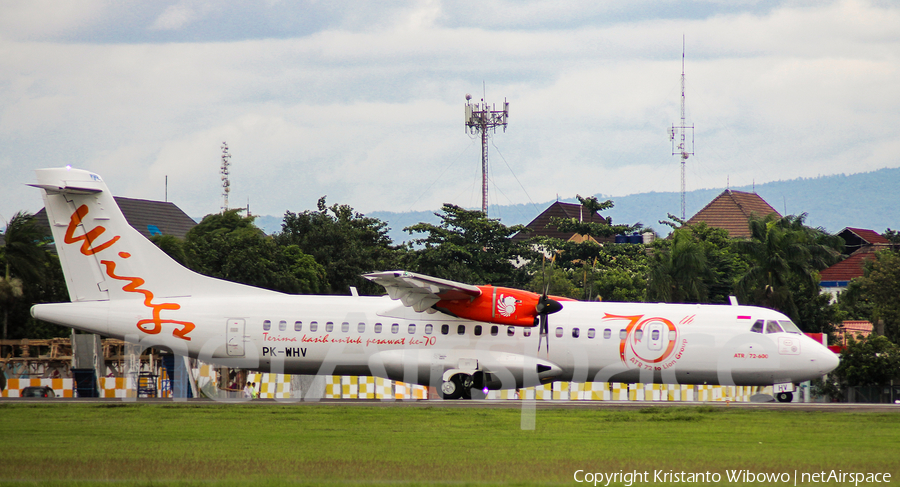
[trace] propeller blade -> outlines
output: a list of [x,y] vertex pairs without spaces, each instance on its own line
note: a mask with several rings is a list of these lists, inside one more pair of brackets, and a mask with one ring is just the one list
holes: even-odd
[[535,308],[538,315],[539,325],[539,334],[538,353],[540,350],[541,344],[546,338],[546,350],[549,355],[549,319],[548,315],[558,312],[562,309],[561,303],[549,297],[545,294],[539,298],[538,303]]

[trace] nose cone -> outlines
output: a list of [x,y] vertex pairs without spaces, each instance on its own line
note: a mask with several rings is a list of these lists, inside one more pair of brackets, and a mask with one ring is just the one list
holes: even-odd
[[823,368],[823,375],[832,371],[839,365],[839,360],[838,355],[834,353],[824,346],[821,353],[822,357],[820,360],[820,362]]

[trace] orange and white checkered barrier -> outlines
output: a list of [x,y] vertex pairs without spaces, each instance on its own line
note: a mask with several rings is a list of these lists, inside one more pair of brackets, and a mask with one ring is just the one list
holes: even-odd
[[21,391],[27,387],[40,387],[49,386],[53,390],[57,397],[65,397],[70,398],[74,396],[73,391],[73,379],[69,378],[57,378],[53,379],[49,378],[44,379],[38,378],[25,379],[15,378],[7,379],[7,386],[2,392],[2,397],[21,397]]
[[128,391],[125,377],[104,377],[99,378],[100,392],[100,397],[105,398],[126,398]]

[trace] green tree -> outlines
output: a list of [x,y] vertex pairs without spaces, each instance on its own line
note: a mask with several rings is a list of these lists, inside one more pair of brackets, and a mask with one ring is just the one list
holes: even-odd
[[[837,249],[844,247],[842,239],[828,234],[822,230],[804,226],[805,215],[780,217],[771,214],[763,218],[751,217],[750,222],[751,239],[735,241],[736,248],[749,263],[749,269],[738,281],[736,290],[741,301],[776,309],[786,314],[806,331],[812,331],[812,323],[818,321],[815,317],[803,316],[794,295],[801,291],[808,297],[818,293],[818,272],[836,262],[840,255]],[[810,306],[810,310],[817,311],[815,306]]]
[[871,305],[868,318],[873,324],[883,319],[885,336],[895,343],[900,343],[900,255],[891,250],[883,250],[876,253],[875,258],[867,261],[864,276],[858,279],[861,290]]
[[835,323],[839,323],[846,320],[871,320],[873,312],[873,304],[868,294],[863,291],[863,279],[859,278],[853,278],[849,283],[846,289],[837,294],[835,308],[836,314]]
[[524,229],[523,225],[506,226],[497,220],[487,218],[481,211],[467,210],[452,204],[444,204],[440,213],[435,213],[441,220],[440,224],[419,223],[403,229],[411,234],[422,233],[426,235],[411,242],[405,262],[409,270],[437,277],[475,284],[488,283],[513,287],[522,286],[530,279],[524,267],[518,267],[513,263],[536,255],[527,244],[512,241],[510,237]]
[[[601,202],[595,197],[576,196],[583,207],[581,218],[552,218],[549,226],[566,233],[573,233],[577,236],[567,241],[543,237],[533,239],[531,243],[544,252],[555,256],[555,264],[568,272],[574,286],[582,291],[578,298],[585,300],[592,300],[596,298],[618,300],[643,294],[643,289],[635,293],[635,286],[642,286],[641,281],[626,264],[628,257],[618,250],[624,247],[638,248],[643,249],[643,245],[621,246],[599,242],[604,239],[616,235],[629,233],[640,227],[636,225],[613,225],[611,219],[599,216],[597,212],[615,207],[611,200]],[[528,267],[536,280],[541,280],[537,261]],[[625,285],[627,288],[617,289],[617,285]],[[622,261],[616,262],[617,255]]]
[[583,292],[581,288],[576,287],[574,283],[573,271],[554,266],[547,262],[544,269],[534,273],[534,277],[524,288],[538,294],[542,294],[546,291],[549,295],[565,297],[576,299],[580,298]]
[[669,240],[656,246],[650,260],[648,280],[648,300],[653,301],[680,303],[703,303],[708,301],[709,291],[707,283],[711,278],[711,273],[707,263],[707,257],[701,244],[695,240],[688,229],[676,229]]
[[169,256],[183,266],[188,267],[187,257],[184,248],[184,241],[175,236],[167,234],[162,234],[160,235],[154,235],[150,237],[151,242],[152,242]]
[[900,234],[897,230],[893,230],[888,227],[882,235],[884,237],[893,244],[900,244]]
[[597,257],[591,264],[590,272],[593,279],[587,293],[589,299],[595,299],[614,302],[638,302],[646,300],[647,284],[647,278],[650,263],[645,244],[604,244],[600,250]]
[[900,347],[883,336],[872,334],[867,337],[860,336],[858,340],[848,336],[846,348],[842,351],[840,362],[837,368],[828,375],[828,380],[825,385],[825,392],[835,398],[843,397],[847,387],[866,386],[881,386],[889,384],[892,380],[897,378],[900,365]]
[[44,235],[34,223],[33,215],[20,211],[13,216],[8,223],[4,233],[5,245],[2,250],[5,271],[4,276],[0,278],[0,306],[3,310],[3,322],[2,339],[8,339],[8,319],[9,309],[24,296],[24,278],[34,283],[43,279],[42,269],[44,264],[47,260],[46,253],[41,246],[44,240]]
[[[253,224],[253,217],[242,217],[237,210],[230,210],[220,214],[207,215],[200,224],[191,229],[186,236],[183,248],[188,267],[202,274],[254,286],[287,293],[313,294],[322,292],[327,288],[325,270],[310,256],[305,254],[295,245],[278,245],[273,238],[267,236]],[[164,243],[170,246],[169,250],[177,253],[177,246],[172,246],[172,241],[163,238]]]
[[64,281],[58,259],[47,251],[48,237],[36,224],[32,215],[26,212],[17,212],[8,223],[4,233],[5,246],[0,249],[0,262],[3,270],[0,276],[0,307],[2,311],[2,338],[48,338],[66,333],[68,329],[35,320],[30,315],[30,308],[34,303],[66,301],[67,297]]
[[289,211],[285,213],[281,233],[275,235],[275,241],[281,245],[297,245],[302,252],[311,256],[326,269],[328,286],[324,291],[330,294],[348,294],[351,286],[356,287],[361,294],[377,295],[385,292],[382,287],[363,278],[361,274],[397,268],[398,250],[387,235],[389,230],[386,223],[376,218],[367,217],[353,210],[350,206],[334,204],[328,207],[324,196],[317,202],[317,211],[307,211],[296,214]]
[[587,237],[591,237],[596,240],[602,237],[608,237],[632,232],[638,227],[634,225],[613,225],[610,218],[600,218],[601,221],[594,221],[593,215],[602,210],[613,208],[614,204],[611,199],[600,203],[595,196],[589,197],[582,197],[578,194],[577,198],[583,207],[583,214],[592,216],[587,220],[572,218],[551,218],[550,226],[554,227],[561,232],[566,233],[570,232]]

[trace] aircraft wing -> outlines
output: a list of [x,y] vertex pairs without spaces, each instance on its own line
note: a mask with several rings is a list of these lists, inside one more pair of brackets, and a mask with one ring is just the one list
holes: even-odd
[[391,299],[399,300],[406,306],[411,307],[418,312],[427,311],[435,304],[441,300],[474,299],[481,295],[482,291],[478,287],[471,285],[404,271],[389,271],[365,274],[366,278],[385,287]]

